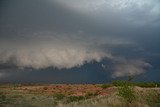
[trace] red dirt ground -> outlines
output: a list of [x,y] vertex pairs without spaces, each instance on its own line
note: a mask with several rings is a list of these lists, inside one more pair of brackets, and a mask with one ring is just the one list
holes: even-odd
[[[111,87],[104,89],[100,87],[102,85],[100,84],[50,84],[48,85],[22,85],[12,88],[13,91],[14,90],[15,90],[21,93],[25,93],[28,94],[32,93],[37,94],[44,94],[49,95],[60,94],[76,96],[84,96],[88,94],[92,94],[105,96],[110,94],[111,93],[115,91],[115,88],[113,87]],[[8,89],[8,87],[4,88],[6,87],[2,88],[6,90],[11,90],[10,86]],[[3,86],[1,85],[0,85],[1,87]]]

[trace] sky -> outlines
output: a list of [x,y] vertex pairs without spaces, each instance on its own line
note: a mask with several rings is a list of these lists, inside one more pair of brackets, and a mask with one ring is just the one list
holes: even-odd
[[43,83],[105,83],[117,79],[122,79],[128,76],[134,76],[136,81],[155,81],[160,82],[160,47],[160,1],[158,0],[1,0],[0,3],[0,82],[8,82],[15,83],[20,82],[24,83],[28,82]]

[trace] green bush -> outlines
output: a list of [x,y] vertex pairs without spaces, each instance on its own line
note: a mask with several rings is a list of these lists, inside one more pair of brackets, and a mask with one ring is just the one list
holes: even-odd
[[134,87],[132,83],[128,81],[115,81],[112,83],[116,86],[118,86],[118,95],[123,98],[128,102],[131,103],[136,99],[135,92],[133,89],[133,87]]
[[98,92],[87,92],[85,96],[87,98],[93,97],[98,95]]
[[108,88],[112,86],[111,84],[103,84],[100,86],[103,90],[104,89]]
[[133,83],[137,86],[147,88],[160,87],[160,83],[150,82],[142,82],[140,83]]
[[113,81],[112,84],[117,87],[120,86],[128,85],[132,85],[132,83],[127,81],[119,80],[115,80],[117,81]]
[[160,105],[160,93],[154,92],[148,92],[144,99],[145,99],[149,106],[150,105],[152,107],[159,107]]
[[67,102],[74,102],[77,101],[75,102],[82,100],[86,99],[85,98],[84,96],[71,96],[67,97]]
[[35,100],[36,100],[36,97],[33,97],[30,99]]
[[1,92],[0,92],[0,105],[3,104],[9,104],[11,102],[9,98],[8,100],[6,96],[5,93]]
[[125,85],[118,88],[118,95],[122,97],[128,102],[130,103],[136,99],[135,94],[135,93],[132,86]]
[[56,94],[52,97],[57,100],[61,100],[65,98],[65,95],[63,94]]
[[0,101],[5,101],[6,100],[6,96],[4,95],[0,95]]

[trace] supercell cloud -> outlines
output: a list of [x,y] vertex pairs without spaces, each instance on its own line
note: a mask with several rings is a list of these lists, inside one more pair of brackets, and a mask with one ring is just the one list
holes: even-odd
[[[83,65],[83,64],[88,63],[95,60],[95,61],[99,62],[104,58],[112,58],[112,55],[108,52],[100,47],[98,46],[102,44],[95,43],[98,41],[93,40],[95,39],[89,40],[89,38],[83,37],[84,38],[80,37],[71,36],[71,34],[66,34],[46,33],[38,33],[28,38],[26,37],[22,38],[20,37],[14,40],[18,42],[13,42],[13,40],[5,41],[5,43],[1,42],[1,45],[6,47],[0,51],[0,60],[1,64],[9,64],[17,66],[19,68],[26,68],[24,67],[39,69],[50,67],[53,67],[61,69],[62,68],[70,68]],[[22,46],[21,42],[22,43],[24,44]]]
[[[80,70],[83,65],[94,62],[101,63],[103,69],[106,73],[108,71],[107,67],[111,68],[111,77],[121,77],[131,75],[140,75],[150,68],[154,69],[154,65],[160,54],[157,46],[160,45],[160,30],[159,32],[160,24],[160,1],[158,0],[108,0],[53,0],[13,0],[15,1],[7,0],[2,0],[0,3],[0,71],[0,77],[2,77],[4,73],[8,74],[8,70],[15,72],[15,69],[24,70],[30,68],[37,70],[46,69],[50,67],[61,69],[71,69],[76,67]],[[102,62],[106,60],[106,63]],[[110,64],[107,64],[109,60]]]

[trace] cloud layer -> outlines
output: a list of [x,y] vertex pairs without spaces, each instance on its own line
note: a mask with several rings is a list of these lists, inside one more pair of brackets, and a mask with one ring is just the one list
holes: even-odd
[[18,42],[14,42],[14,40],[6,41],[3,44],[1,41],[1,46],[5,45],[5,49],[0,50],[0,63],[2,64],[9,63],[14,65],[20,68],[31,67],[31,68],[40,69],[49,67],[53,67],[61,69],[62,68],[70,68],[83,65],[83,64],[88,63],[92,61],[96,61],[99,62],[104,58],[112,58],[111,54],[105,50],[98,47],[101,44],[97,44],[95,40],[90,40],[86,38],[78,37],[73,36],[73,34],[63,35],[65,34],[48,33],[44,32],[46,33],[37,33],[27,38],[16,38],[16,41],[19,41]]
[[[108,48],[113,48],[121,46],[125,46],[129,47],[135,44],[127,40],[119,39],[118,38],[104,37],[99,38],[95,37],[90,38],[87,34],[77,34],[58,33],[52,32],[46,31],[48,32],[39,32],[32,34],[28,34],[28,36],[20,36],[17,38],[13,38],[8,41],[7,40],[0,42],[1,46],[5,46],[5,48],[1,48],[0,53],[0,64],[3,65],[8,65],[16,67],[22,69],[27,68],[40,69],[44,69],[50,67],[56,68],[60,69],[67,68],[67,69],[75,67],[79,67],[87,63],[89,63],[93,61],[99,62],[103,59],[108,59],[113,62],[112,65],[113,66],[112,73],[113,71],[112,77],[121,77],[131,75],[136,75],[141,74],[145,72],[146,68],[149,68],[151,65],[148,63],[138,59],[136,60],[131,58],[131,59],[126,60],[126,59],[119,56],[118,57],[112,54],[112,51]],[[104,64],[102,68],[106,69]]]
[[117,61],[114,68],[113,67],[113,72],[112,77],[115,78],[113,77],[118,77],[131,76],[131,75],[133,76],[141,74],[145,72],[146,70],[147,69],[151,67],[152,66],[148,63],[140,59],[134,60],[135,59],[131,60],[122,59],[118,60]]
[[[140,25],[153,24],[155,25],[157,20],[159,20],[160,11],[159,13],[160,7],[160,1],[158,0],[140,0],[142,1],[136,0],[98,0],[83,0],[79,1],[71,0],[51,0],[64,6],[65,7],[75,11],[78,12],[94,16],[94,14],[96,18],[103,16],[103,17],[107,18],[112,15],[116,17],[117,16],[119,16],[119,20],[123,20],[130,22],[130,24]],[[103,15],[102,14],[103,12]]]
[[[160,27],[160,0],[87,0],[39,0],[5,0],[0,3],[0,69],[4,69],[6,70],[0,71],[0,73],[3,72],[17,68],[32,68],[37,71],[50,67],[57,68],[63,71],[63,67],[67,69],[77,67],[81,68],[84,64],[94,61],[101,63],[106,59],[112,62],[109,66],[112,66],[112,77],[119,77],[131,75],[138,75],[144,73],[147,69],[151,67],[151,64],[145,61],[154,60],[149,56],[157,55],[154,59],[155,61],[158,57],[160,52],[157,46],[159,46],[160,34],[159,26]],[[108,65],[102,64],[103,70],[107,69]]]

